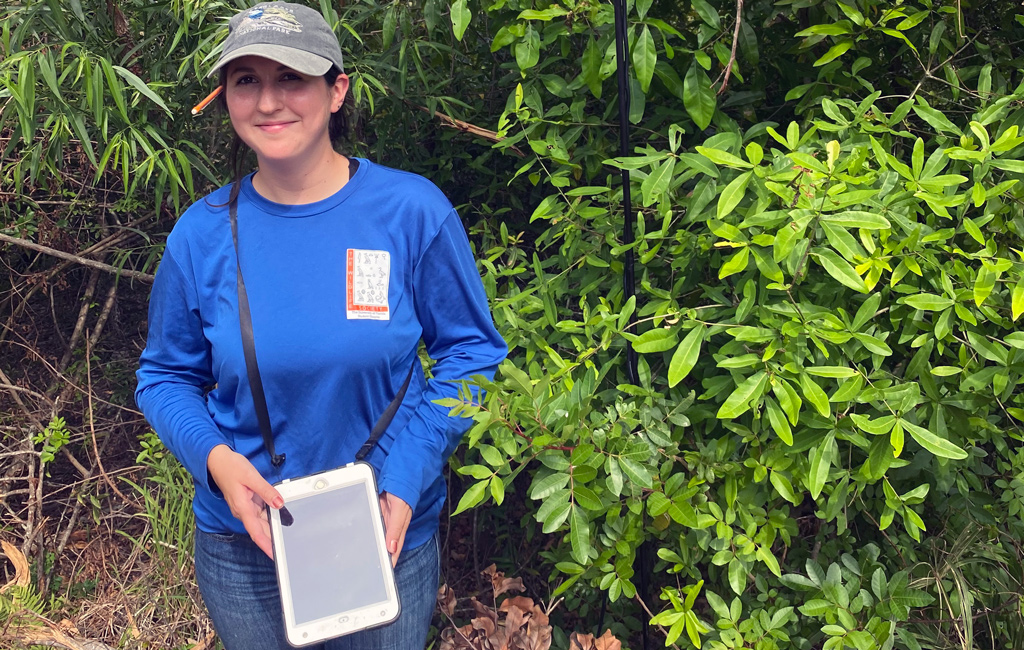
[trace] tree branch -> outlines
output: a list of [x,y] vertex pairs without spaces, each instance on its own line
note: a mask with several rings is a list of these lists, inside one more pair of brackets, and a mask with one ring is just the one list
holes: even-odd
[[744,4],[744,0],[736,0],[736,18],[730,57],[724,73],[724,77],[721,86],[717,92],[719,96],[725,91],[729,82],[731,74],[731,70],[736,60],[737,48],[742,22],[742,12]]
[[0,242],[4,242],[39,252],[68,261],[74,262],[81,265],[97,269],[150,284],[156,279],[153,275],[137,271],[119,268],[100,262],[38,244],[27,240],[0,233]]

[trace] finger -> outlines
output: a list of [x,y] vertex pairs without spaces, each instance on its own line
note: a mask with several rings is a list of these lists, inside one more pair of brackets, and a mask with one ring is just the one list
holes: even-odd
[[391,555],[392,565],[396,565],[404,544],[405,537],[411,517],[411,510],[405,502],[389,493],[387,497],[389,513],[387,520],[387,530],[386,534],[387,548]]
[[252,540],[269,558],[273,559],[273,552],[269,529],[269,525],[260,519],[256,513],[250,510],[244,514],[241,520],[247,532]]
[[250,476],[246,482],[247,487],[266,504],[275,509],[280,509],[284,504],[283,498],[277,490],[271,485],[253,468]]

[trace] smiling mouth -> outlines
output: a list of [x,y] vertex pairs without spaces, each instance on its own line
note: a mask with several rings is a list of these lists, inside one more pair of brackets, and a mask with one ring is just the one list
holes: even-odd
[[274,132],[282,130],[294,122],[277,122],[275,123],[265,123],[256,125],[259,129],[270,132]]

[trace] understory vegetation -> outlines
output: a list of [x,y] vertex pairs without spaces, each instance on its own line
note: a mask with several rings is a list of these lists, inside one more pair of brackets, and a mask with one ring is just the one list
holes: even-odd
[[[467,224],[497,324],[511,350],[482,403],[446,404],[476,424],[449,465],[450,515],[443,523],[445,591],[434,647],[570,648],[660,647],[764,650],[1015,649],[1024,647],[1024,410],[1024,16],[1007,0],[633,0],[627,3],[629,142],[620,151],[614,5],[586,0],[356,0],[333,3],[314,5],[336,23],[352,81],[352,136],[344,151],[425,175],[447,192]],[[5,647],[46,643],[72,648],[215,648],[192,577],[190,480],[134,408],[134,371],[145,337],[147,292],[167,235],[182,207],[225,181],[230,127],[217,109],[193,118],[188,110],[213,88],[204,75],[238,3],[221,0],[14,0],[0,9],[0,537],[4,541],[0,636]],[[635,262],[633,287],[623,282],[630,258]],[[633,201],[625,210],[624,176]]]

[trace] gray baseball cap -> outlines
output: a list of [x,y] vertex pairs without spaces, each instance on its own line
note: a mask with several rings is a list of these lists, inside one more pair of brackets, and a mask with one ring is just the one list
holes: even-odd
[[235,15],[229,22],[229,34],[224,43],[221,55],[208,75],[211,76],[232,60],[251,55],[265,58],[278,62],[304,74],[316,76],[325,75],[333,65],[343,71],[342,54],[337,37],[321,14],[312,8],[295,3],[274,1],[260,3]]

